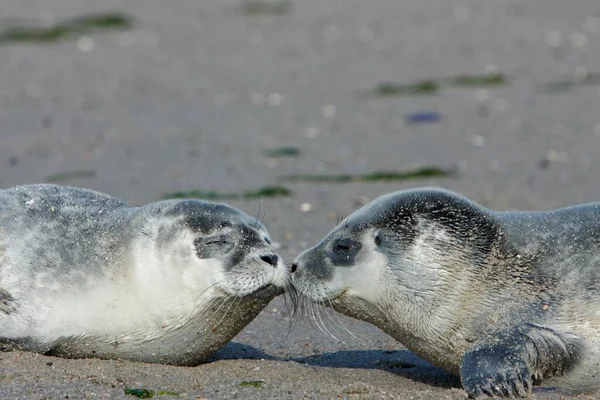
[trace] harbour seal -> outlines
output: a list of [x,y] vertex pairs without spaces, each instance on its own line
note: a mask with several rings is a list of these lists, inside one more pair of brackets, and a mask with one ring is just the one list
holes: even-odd
[[347,315],[376,325],[422,358],[460,377],[462,385],[471,397],[524,397],[531,393],[532,386],[540,384],[571,393],[591,392],[600,389],[600,202],[547,211],[529,212],[492,211],[458,194],[438,188],[422,188],[383,195],[350,215],[317,244],[301,253],[291,265],[292,284],[298,293]]
[[166,200],[135,208],[107,195],[90,190],[64,186],[40,184],[20,186],[0,191],[0,341],[7,349],[18,349],[69,358],[104,358],[179,365],[198,365],[241,331],[286,285],[290,273],[271,245],[269,233],[259,221],[228,205],[198,200]]

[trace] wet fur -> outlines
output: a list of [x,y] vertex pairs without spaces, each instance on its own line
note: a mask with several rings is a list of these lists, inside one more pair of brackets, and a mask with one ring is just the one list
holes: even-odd
[[[325,304],[332,303],[335,310],[375,324],[425,359],[455,374],[474,376],[475,383],[463,380],[463,384],[477,395],[496,395],[493,387],[485,387],[483,356],[491,348],[493,354],[509,354],[505,359],[485,355],[484,360],[499,364],[488,366],[491,372],[506,369],[504,376],[512,374],[510,357],[527,359],[526,371],[536,382],[574,392],[596,390],[600,385],[600,204],[589,204],[543,212],[499,212],[486,209],[457,194],[439,189],[422,189],[385,195],[352,214],[317,245],[301,254],[296,260],[297,269],[293,282],[299,293]],[[351,237],[364,244],[353,265],[332,264],[332,247],[341,237]],[[500,388],[508,398],[530,391],[517,376]],[[377,235],[381,245],[374,247],[372,243]]]
[[[260,260],[261,255],[274,254],[266,230],[258,221],[240,211],[222,204],[193,200],[169,200],[140,207],[132,207],[118,200],[94,191],[54,185],[28,185],[0,191],[0,341],[5,349],[19,349],[72,358],[120,358],[146,362],[185,365],[194,365],[203,361],[245,327],[281,291],[271,284],[285,282],[285,267],[280,259],[276,269]],[[198,241],[215,232],[222,232],[236,250],[228,257],[200,259],[197,254]]]

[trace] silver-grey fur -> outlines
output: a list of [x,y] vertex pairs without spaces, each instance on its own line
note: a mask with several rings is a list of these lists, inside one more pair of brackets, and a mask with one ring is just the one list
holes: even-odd
[[275,254],[267,232],[261,223],[241,211],[223,204],[194,200],[167,200],[140,207],[132,207],[107,195],[89,190],[57,185],[26,185],[0,191],[0,343],[4,348],[25,350],[71,358],[115,358],[180,365],[195,365],[204,361],[245,327],[281,290],[288,278],[287,271],[280,257]]
[[600,388],[600,202],[541,212],[503,212],[489,210],[455,193],[437,188],[424,188],[385,194],[349,216],[316,245],[299,255],[292,266],[294,286],[299,293],[345,314],[374,324],[398,340],[421,357],[461,377],[462,384],[471,396],[521,397],[530,394],[533,383],[555,387],[570,393],[594,391]]

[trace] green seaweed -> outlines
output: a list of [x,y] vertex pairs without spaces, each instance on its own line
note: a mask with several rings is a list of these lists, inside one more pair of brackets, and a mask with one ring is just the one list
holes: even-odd
[[438,177],[447,177],[453,175],[454,171],[449,170],[434,166],[427,166],[406,171],[377,171],[362,175],[355,175],[345,174],[331,175],[305,174],[281,176],[280,179],[287,181],[294,182],[304,181],[305,182],[316,182],[321,183],[325,182],[334,183],[362,182],[391,181],[398,181],[416,179]]
[[253,380],[249,381],[242,381],[239,386],[246,387],[250,386],[258,388],[262,387],[262,385],[266,382],[263,380]]
[[130,388],[125,388],[124,391],[125,394],[135,396],[142,399],[145,399],[154,397],[155,393],[153,390],[144,389]]
[[265,151],[265,155],[270,158],[289,157],[298,157],[301,153],[300,149],[294,145],[288,145],[290,146],[285,146],[277,148],[271,149]]
[[221,200],[244,199],[253,199],[265,197],[292,196],[292,192],[287,188],[280,186],[266,186],[253,191],[248,191],[241,193],[221,193],[213,191],[203,191],[197,190],[172,192],[163,195],[163,198],[167,199],[176,198],[174,199],[191,198],[200,198],[210,200]]
[[125,394],[137,397],[142,399],[153,398],[151,397],[162,395],[179,396],[179,393],[171,391],[158,391],[141,388],[125,388],[124,391]]
[[508,80],[504,74],[500,73],[492,73],[494,74],[480,75],[460,75],[453,77],[444,79],[449,85],[463,87],[474,87],[497,86],[503,86],[507,84]]
[[54,183],[73,179],[84,178],[92,178],[96,176],[96,171],[92,170],[77,170],[79,171],[65,172],[59,173],[47,176],[45,179],[46,182]]
[[541,91],[548,94],[563,93],[572,91],[576,89],[581,86],[591,86],[600,85],[600,73],[588,73],[579,78],[577,77],[570,79],[559,80],[545,83],[541,85]]
[[289,13],[292,5],[291,1],[279,1],[257,0],[247,0],[242,3],[242,12],[246,15],[285,15]]
[[432,80],[425,80],[416,82],[413,84],[400,84],[389,82],[379,83],[374,89],[374,94],[381,97],[396,96],[421,95],[430,95],[435,94],[439,91],[440,87],[438,83]]
[[453,77],[434,78],[425,80],[421,80],[411,84],[407,84],[388,82],[384,82],[377,85],[372,90],[372,95],[379,97],[408,96],[415,95],[436,95],[444,86],[465,87],[478,87],[503,86],[508,83],[508,79],[503,73],[495,73],[484,75],[460,75]]
[[13,43],[34,42],[43,43],[54,42],[77,35],[87,34],[93,32],[101,30],[118,29],[125,29],[131,27],[133,22],[132,18],[124,14],[116,12],[106,12],[108,13],[90,14],[60,21],[48,27],[32,26],[22,26],[12,25],[0,30],[0,43]]

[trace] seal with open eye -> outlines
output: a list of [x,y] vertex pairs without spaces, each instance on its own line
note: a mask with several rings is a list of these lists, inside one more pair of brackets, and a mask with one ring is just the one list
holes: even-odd
[[572,393],[594,391],[600,389],[600,203],[586,204],[547,211],[531,212],[503,212],[489,210],[453,192],[433,187],[391,193],[380,197],[350,215],[317,244],[299,255],[291,266],[293,286],[300,294],[345,314],[375,324],[424,359],[459,376],[464,388],[471,397],[526,397],[534,385],[541,384]]

